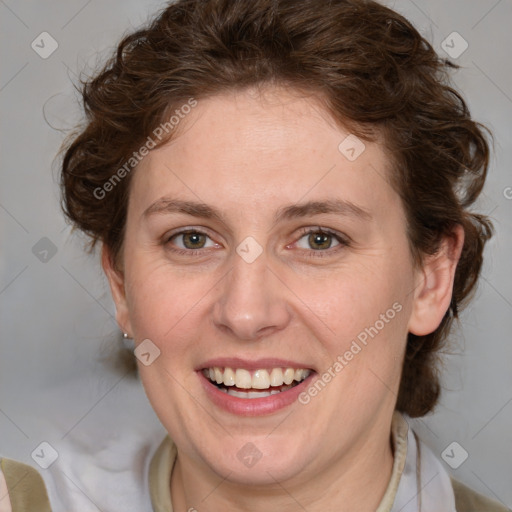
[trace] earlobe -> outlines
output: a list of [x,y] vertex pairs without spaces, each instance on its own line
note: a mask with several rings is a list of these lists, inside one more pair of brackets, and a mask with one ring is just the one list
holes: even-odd
[[101,258],[102,266],[109,283],[111,292],[116,308],[116,319],[120,329],[130,337],[132,337],[132,331],[127,304],[125,292],[124,273],[117,268],[116,270],[110,249],[103,243]]
[[453,230],[450,236],[444,238],[439,249],[436,254],[425,257],[422,268],[418,270],[418,279],[414,294],[413,308],[409,322],[409,332],[418,336],[423,336],[431,333],[437,329],[450,305],[456,269],[462,250],[464,242],[464,229],[458,224]]

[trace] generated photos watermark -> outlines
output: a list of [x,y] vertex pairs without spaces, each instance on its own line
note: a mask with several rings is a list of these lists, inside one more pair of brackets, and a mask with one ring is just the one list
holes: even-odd
[[169,134],[180,122],[180,120],[184,119],[198,103],[196,99],[191,98],[179,108],[175,110],[172,116],[166,121],[153,130],[152,135],[148,136],[146,142],[136,151],[132,155],[102,186],[94,189],[93,194],[96,199],[101,200],[105,198],[117,185],[124,178],[148,155],[150,150],[154,149],[164,136],[164,134]]
[[385,313],[380,314],[379,319],[372,325],[366,328],[359,333],[355,339],[353,339],[348,350],[338,356],[331,366],[318,377],[308,388],[300,394],[298,400],[301,404],[306,405],[325,388],[327,384],[341,372],[354,358],[358,354],[368,345],[369,339],[376,337],[395,316],[402,311],[403,307],[399,302],[395,302]]

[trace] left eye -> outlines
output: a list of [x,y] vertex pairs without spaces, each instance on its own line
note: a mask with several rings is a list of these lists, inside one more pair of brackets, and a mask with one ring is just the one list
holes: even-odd
[[[338,245],[341,245],[339,237],[332,233],[321,231],[323,230],[316,230],[305,233],[297,242],[297,246],[303,249],[311,249],[319,251],[325,250],[329,249],[333,247],[333,242],[335,243],[334,247]],[[305,240],[305,245],[300,245],[302,240]]]
[[[171,237],[169,240],[174,242],[176,246],[182,249],[201,249],[215,246],[215,243],[210,239],[208,235],[197,231],[187,231],[185,232],[181,232]],[[210,245],[206,245],[208,240],[210,240]],[[181,243],[177,242],[181,240]]]

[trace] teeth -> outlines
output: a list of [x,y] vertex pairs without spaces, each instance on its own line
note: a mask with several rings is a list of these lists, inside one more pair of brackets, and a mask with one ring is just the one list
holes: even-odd
[[292,383],[294,379],[295,374],[295,370],[291,368],[288,368],[284,371],[283,376],[283,380],[286,385],[288,385]]
[[268,371],[263,369],[264,370],[256,370],[252,378],[252,388],[257,389],[268,389],[270,386],[270,379]]
[[273,386],[279,386],[283,384],[283,373],[281,368],[275,368],[271,370],[270,379],[270,385]]
[[307,370],[301,369],[297,369],[294,373],[294,380],[297,380],[295,381],[299,382],[305,379],[307,376],[306,374]]
[[247,399],[260,398],[266,397],[277,394],[281,392],[291,388],[293,386],[286,386],[281,389],[283,390],[257,391],[251,391],[247,392],[234,390],[236,389],[229,388],[222,390],[228,394],[235,397]]
[[[222,384],[228,388],[228,392],[231,391],[230,387],[235,387],[241,389],[266,390],[272,387],[289,386],[295,381],[300,382],[309,376],[311,371],[307,369],[282,368],[264,369],[259,369],[252,372],[245,369],[238,369],[214,367],[203,370],[203,374],[211,381],[218,384]],[[280,391],[278,390],[270,390],[271,395]],[[244,398],[249,394],[243,391]],[[263,392],[257,392],[259,397]]]
[[215,367],[214,370],[214,375],[216,383],[219,384],[223,383],[223,372],[217,367]]
[[252,380],[250,372],[244,369],[237,369],[236,372],[236,378],[235,383],[236,387],[243,389],[250,389],[252,386]]
[[230,368],[225,368],[224,372],[223,381],[224,385],[227,386],[233,386],[235,385],[236,379],[235,372]]

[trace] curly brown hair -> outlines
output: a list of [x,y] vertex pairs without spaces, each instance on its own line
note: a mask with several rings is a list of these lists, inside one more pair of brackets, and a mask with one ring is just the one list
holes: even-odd
[[[87,125],[64,146],[61,179],[64,212],[75,226],[91,236],[92,247],[99,241],[109,247],[118,266],[123,239],[131,174],[125,164],[177,107],[190,101],[250,86],[278,84],[315,94],[339,123],[364,140],[373,140],[380,133],[394,164],[391,181],[401,197],[406,212],[411,252],[419,265],[428,254],[435,254],[443,237],[450,235],[455,225],[462,225],[466,237],[456,272],[451,304],[437,330],[426,336],[409,335],[396,409],[415,417],[431,412],[440,394],[438,359],[454,318],[466,303],[479,277],[484,245],[493,233],[492,223],[486,217],[468,212],[483,188],[489,161],[488,129],[472,120],[466,103],[450,83],[448,71],[458,66],[438,56],[432,47],[404,17],[372,0],[178,0],[161,11],[148,26],[123,38],[116,53],[96,76],[82,82],[83,102]],[[108,199],[98,193],[110,179]],[[176,133],[172,129],[157,145],[167,142]],[[125,171],[114,184],[111,179],[124,167]]]

